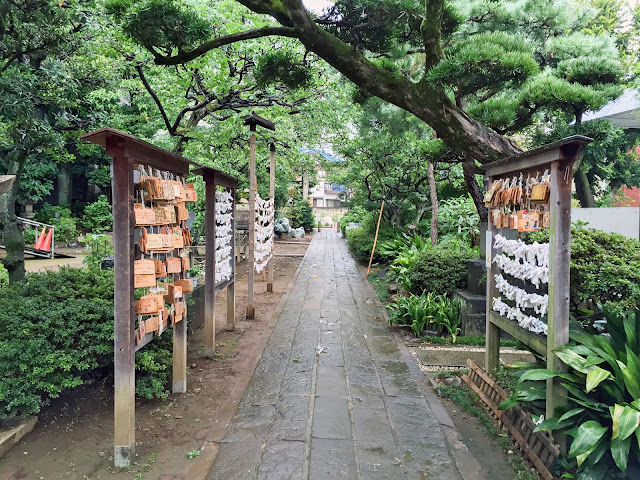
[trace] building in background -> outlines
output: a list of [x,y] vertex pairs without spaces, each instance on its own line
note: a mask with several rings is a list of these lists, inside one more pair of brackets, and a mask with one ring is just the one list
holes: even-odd
[[[315,171],[302,178],[303,192],[303,199],[307,199],[313,208],[313,213],[317,220],[322,222],[323,225],[331,225],[338,219],[345,214],[348,209],[344,204],[346,192],[345,186],[331,183],[329,179],[329,174],[325,168],[326,162],[338,163],[343,161],[331,154],[318,149],[300,149],[301,152],[311,155],[315,160]],[[310,183],[315,186],[309,187]],[[309,178],[313,174],[313,179]]]

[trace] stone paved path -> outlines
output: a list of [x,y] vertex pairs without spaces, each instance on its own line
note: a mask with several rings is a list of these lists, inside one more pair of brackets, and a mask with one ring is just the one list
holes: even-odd
[[309,479],[313,480],[354,479],[370,480],[383,479],[461,479],[441,428],[421,390],[386,326],[380,307],[372,297],[372,292],[348,251],[345,242],[332,230],[325,230],[315,236],[304,259],[294,286],[222,444],[207,480],[268,480]]

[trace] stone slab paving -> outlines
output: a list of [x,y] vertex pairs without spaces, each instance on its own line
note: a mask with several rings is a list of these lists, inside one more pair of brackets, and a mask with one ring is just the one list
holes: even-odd
[[220,448],[207,480],[330,480],[427,479],[438,480],[461,479],[441,427],[419,385],[393,340],[380,307],[346,247],[346,243],[332,230],[324,230],[315,236],[304,258],[292,291]]

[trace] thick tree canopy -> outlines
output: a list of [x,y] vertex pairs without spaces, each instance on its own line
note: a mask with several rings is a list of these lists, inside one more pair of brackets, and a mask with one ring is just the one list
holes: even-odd
[[[195,7],[164,0],[110,0],[108,7],[119,19],[128,35],[150,52],[158,65],[186,64],[216,49],[261,37],[287,37],[297,39],[305,49],[323,59],[355,84],[364,100],[369,95],[375,96],[414,115],[429,126],[452,154],[450,158],[463,164],[467,185],[480,212],[482,207],[475,177],[477,163],[483,164],[520,151],[520,147],[509,135],[518,134],[541,119],[558,118],[579,123],[584,112],[599,108],[620,94],[619,84],[626,71],[618,59],[616,45],[605,26],[594,31],[593,25],[602,25],[600,11],[575,0],[470,0],[339,0],[320,15],[308,11],[301,0],[245,0],[217,2],[215,20],[199,13]],[[309,81],[303,69],[282,53],[261,64],[261,69],[285,84]],[[224,21],[223,14],[234,3],[240,3],[249,9],[240,23]]]

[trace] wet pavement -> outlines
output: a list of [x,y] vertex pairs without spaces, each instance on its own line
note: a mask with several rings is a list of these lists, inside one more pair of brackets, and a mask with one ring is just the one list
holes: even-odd
[[293,289],[286,299],[286,304],[223,441],[208,480],[363,479],[461,479],[436,413],[438,401],[424,396],[418,374],[409,367],[393,339],[384,319],[382,308],[348,251],[345,242],[332,230],[324,230],[315,236],[302,262]]

